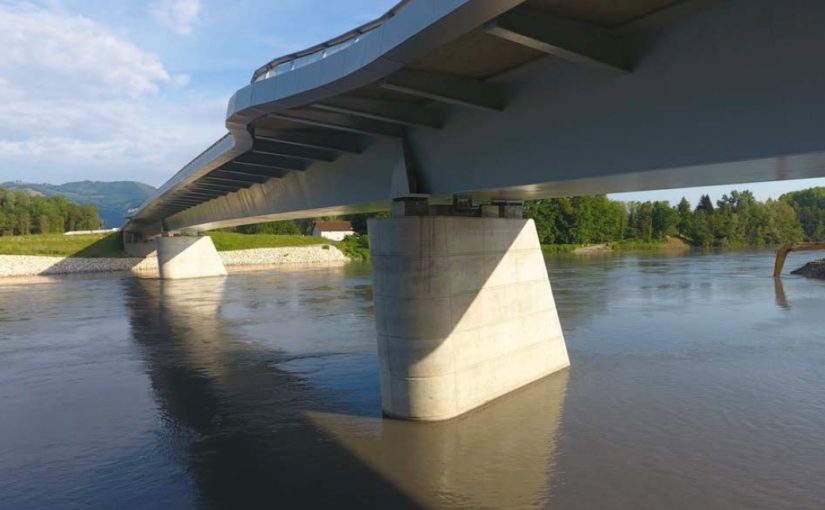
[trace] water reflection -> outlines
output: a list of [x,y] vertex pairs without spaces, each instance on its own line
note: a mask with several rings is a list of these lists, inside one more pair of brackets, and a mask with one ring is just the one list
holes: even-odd
[[[548,488],[555,438],[563,403],[568,372],[562,372],[457,420],[439,424],[420,424],[340,413],[336,392],[312,384],[305,378],[282,369],[285,353],[239,340],[238,333],[221,311],[226,280],[220,278],[184,281],[123,280],[133,337],[142,349],[146,368],[170,438],[169,453],[184,460],[196,481],[202,501],[209,506],[279,505],[288,506],[333,506],[340,502],[387,507],[439,507],[443,505],[471,508],[539,505]],[[358,285],[354,292],[365,293]]]
[[788,301],[784,290],[784,286],[781,278],[775,276],[774,281],[774,289],[775,293],[776,303],[780,308],[786,309],[790,309],[790,305]]
[[538,508],[543,506],[550,485],[557,433],[563,408],[568,372],[564,370],[452,421],[437,423],[417,423],[408,421],[372,419],[312,412],[306,414],[328,434],[424,508]]

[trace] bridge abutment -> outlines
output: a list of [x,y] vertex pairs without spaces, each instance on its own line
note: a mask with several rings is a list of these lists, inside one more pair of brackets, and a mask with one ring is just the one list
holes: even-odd
[[187,236],[160,236],[155,239],[158,261],[159,275],[161,279],[183,279],[226,275],[227,273],[222,261],[210,237],[206,236]]
[[[382,406],[386,415],[415,420],[438,420],[449,419],[568,366],[569,360],[534,222],[522,218],[472,216],[407,216],[370,220],[369,226],[371,255],[373,263],[375,312],[379,354]],[[506,206],[500,206],[501,216],[508,216]]]

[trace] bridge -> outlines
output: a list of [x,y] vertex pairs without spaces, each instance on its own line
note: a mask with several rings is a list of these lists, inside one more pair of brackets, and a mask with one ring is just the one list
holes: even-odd
[[389,415],[426,421],[453,417],[570,364],[533,223],[520,217],[523,199],[825,176],[825,67],[823,63],[825,4],[814,0],[618,0],[404,0],[380,18],[329,41],[267,63],[229,101],[226,120],[228,133],[179,171],[136,211],[124,228],[124,243],[129,252],[145,254],[157,248],[162,279],[226,274],[209,239],[192,235],[205,230],[265,221],[391,209],[393,217],[369,223],[383,406]]

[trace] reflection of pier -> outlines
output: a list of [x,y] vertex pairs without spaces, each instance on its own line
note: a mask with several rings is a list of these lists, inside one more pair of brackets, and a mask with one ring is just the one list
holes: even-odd
[[210,279],[173,281],[123,279],[134,341],[140,346],[163,421],[169,453],[183,460],[205,506],[339,507],[343,504],[367,507],[380,505],[393,508],[434,507],[447,503],[470,508],[520,506],[536,502],[547,490],[555,436],[564,399],[567,374],[563,371],[456,420],[430,425],[341,415],[341,405],[334,390],[311,387],[305,379],[277,368],[283,354],[240,342],[219,311],[225,279]]
[[420,423],[396,420],[369,419],[312,412],[307,413],[313,421],[365,463],[423,507],[440,508],[446,505],[461,508],[521,508],[538,506],[548,492],[555,448],[555,439],[563,408],[568,372],[563,371],[539,381],[458,419],[439,423]]

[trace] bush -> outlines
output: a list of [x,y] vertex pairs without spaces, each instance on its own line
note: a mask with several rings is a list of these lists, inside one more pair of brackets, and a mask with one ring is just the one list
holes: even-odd
[[346,237],[336,245],[342,252],[347,256],[355,260],[369,260],[369,243],[367,235],[351,235]]

